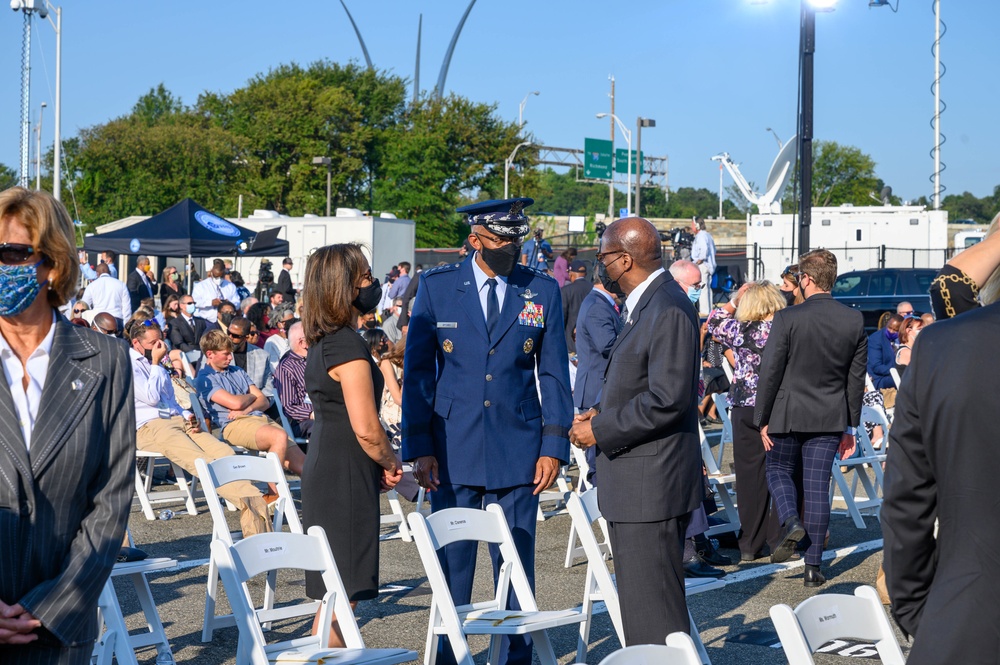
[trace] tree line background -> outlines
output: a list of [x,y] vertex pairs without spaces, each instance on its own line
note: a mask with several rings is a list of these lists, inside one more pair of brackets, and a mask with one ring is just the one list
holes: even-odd
[[[236,217],[240,194],[245,213],[260,208],[293,216],[324,213],[326,205],[326,167],[311,164],[315,156],[331,157],[332,206],[389,212],[416,222],[417,244],[422,247],[458,246],[465,234],[455,208],[471,201],[502,197],[504,160],[522,139],[517,124],[498,117],[496,106],[454,95],[407,100],[408,81],[391,73],[321,60],[304,67],[290,63],[256,76],[230,93],[205,92],[191,105],[186,105],[161,84],[142,96],[129,114],[88,128],[64,142],[64,202],[87,232],[104,223],[132,215],[154,215],[188,196],[221,216]],[[575,173],[535,168],[536,151],[520,150],[510,177],[510,195],[534,197],[534,213],[592,216],[608,209],[608,186],[576,181]],[[830,142],[815,142],[812,205],[871,204],[882,188],[874,160],[857,148]],[[681,187],[666,196],[662,189],[644,188],[641,214],[648,217],[718,216],[718,193],[705,188]],[[1000,185],[991,195],[980,199],[967,192],[942,200],[950,218],[987,223],[1000,207]],[[722,204],[725,218],[742,219],[751,209],[732,184]],[[17,184],[16,170],[0,164],[0,188]],[[625,206],[626,194],[616,190],[615,209]],[[791,186],[786,195],[786,210],[793,210]],[[50,174],[43,176],[43,187],[51,188]],[[52,164],[51,148],[43,163]],[[924,197],[912,203],[927,205]]]

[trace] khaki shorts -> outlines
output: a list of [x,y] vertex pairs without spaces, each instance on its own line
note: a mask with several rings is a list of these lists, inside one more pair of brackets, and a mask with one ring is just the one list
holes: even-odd
[[222,437],[228,444],[252,450],[259,450],[256,441],[256,432],[265,425],[271,425],[283,429],[272,420],[264,415],[257,416],[250,415],[238,417],[221,428]]

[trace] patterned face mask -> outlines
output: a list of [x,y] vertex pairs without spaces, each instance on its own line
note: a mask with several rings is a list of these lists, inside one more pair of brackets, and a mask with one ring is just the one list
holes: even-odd
[[47,281],[39,283],[37,279],[37,267],[42,264],[41,260],[34,264],[18,265],[0,265],[0,316],[8,317],[20,314],[32,304]]

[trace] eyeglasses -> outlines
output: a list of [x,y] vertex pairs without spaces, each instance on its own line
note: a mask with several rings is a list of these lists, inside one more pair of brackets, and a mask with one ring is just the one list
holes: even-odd
[[798,272],[793,275],[792,275],[796,281],[796,282],[800,282],[803,277],[809,276],[807,273],[803,272]]
[[698,289],[700,289],[699,290],[704,288],[705,285],[704,282],[700,282],[696,284],[691,285],[695,288]]
[[84,309],[81,309],[75,308],[72,310],[74,314],[81,314],[88,310]]
[[193,300],[191,301],[183,301],[181,304],[185,306],[187,305],[191,305],[195,304]]
[[109,330],[95,324],[94,329],[106,335],[113,336],[117,335],[117,330],[115,329]]
[[252,330],[247,333],[248,338],[249,337],[256,337],[260,334],[258,330]]
[[247,337],[249,335],[242,335],[229,332],[228,335],[231,339],[237,340],[241,341]]
[[610,256],[617,254],[621,254],[625,253],[625,250],[615,250],[605,253],[598,253],[595,257],[598,262],[604,263],[604,259]]
[[[360,276],[359,283],[363,283],[367,281],[367,282],[371,283],[374,281],[372,273],[370,269],[365,273]],[[355,288],[363,288],[358,286]]]
[[499,246],[505,246],[511,244],[518,246],[522,245],[523,239],[519,237],[511,238],[499,238],[492,236],[479,233],[473,233],[481,240],[487,239],[492,243]]
[[26,262],[35,252],[34,248],[30,245],[17,243],[4,243],[0,245],[0,263],[11,265],[21,264]]

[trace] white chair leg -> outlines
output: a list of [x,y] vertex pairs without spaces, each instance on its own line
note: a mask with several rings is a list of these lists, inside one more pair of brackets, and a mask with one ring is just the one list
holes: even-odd
[[211,642],[215,625],[215,611],[219,589],[219,575],[215,559],[212,556],[209,561],[209,566],[207,580],[206,597],[201,642],[206,643]]
[[[156,517],[153,512],[151,504],[148,497],[144,482],[137,467],[135,473],[135,485],[136,493],[140,503],[142,511],[147,520],[154,521]],[[149,465],[152,465],[151,460]]]
[[694,642],[700,658],[703,665],[711,665],[711,662],[704,645],[700,637],[700,633],[689,610],[690,630],[691,637]]
[[[540,661],[541,665],[558,665],[558,662],[546,631],[543,630],[529,633],[533,640],[535,651]],[[586,656],[581,660],[578,654],[577,662],[584,662]]]
[[115,635],[112,648],[117,661],[121,665],[138,665],[134,652],[129,644],[128,632],[114,588],[112,580],[108,579],[99,597],[99,605],[104,623],[107,627],[109,632]]

